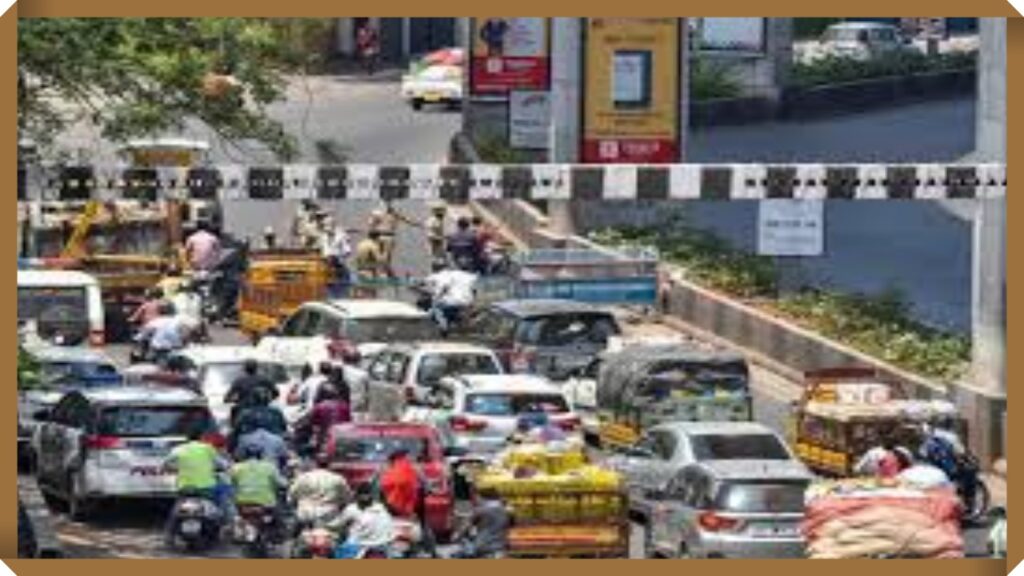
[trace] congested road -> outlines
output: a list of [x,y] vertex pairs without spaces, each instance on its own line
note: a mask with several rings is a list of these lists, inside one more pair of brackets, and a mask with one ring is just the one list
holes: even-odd
[[[57,533],[69,556],[84,557],[177,557],[182,553],[168,551],[163,544],[162,529],[168,506],[152,503],[139,505],[122,503],[102,509],[97,516],[87,522],[73,522],[63,513],[54,514]],[[753,394],[755,418],[779,432],[785,434],[791,403],[798,398],[799,387],[791,381],[756,364],[752,364],[750,385]],[[228,206],[225,215],[225,224],[228,232],[240,236],[259,234],[266,225],[273,225],[282,238],[286,233],[293,207],[292,203],[282,202],[269,211],[267,206],[250,203],[235,203]],[[428,261],[426,244],[421,227],[403,226],[399,229],[395,266],[400,274],[423,275]],[[683,335],[673,326],[669,326],[656,317],[619,309],[627,336]],[[349,202],[326,207],[332,209],[347,228],[358,230],[365,226],[366,216],[375,204]],[[232,329],[217,327],[212,332],[213,344],[238,346],[246,341],[240,333]],[[984,554],[986,530],[974,527],[966,533],[969,555]],[[396,206],[401,213],[417,223],[426,219],[426,209],[422,203],[407,203]],[[642,557],[643,528],[633,525],[630,557]],[[216,557],[234,557],[239,555],[238,548],[231,544],[222,545],[202,555]],[[129,347],[125,345],[108,346],[108,352],[119,364],[127,364]],[[599,459],[605,455],[596,452],[595,457]],[[461,505],[461,513],[465,513],[465,505]],[[705,342],[697,342],[703,346],[710,346]]]

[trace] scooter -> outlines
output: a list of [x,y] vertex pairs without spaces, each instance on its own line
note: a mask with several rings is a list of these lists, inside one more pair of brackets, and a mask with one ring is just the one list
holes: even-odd
[[259,506],[239,506],[234,535],[236,541],[242,548],[243,556],[247,558],[269,558],[272,546],[278,542],[275,532],[277,528],[273,510],[267,507]]
[[173,511],[174,519],[174,526],[172,530],[172,545],[175,540],[179,539],[184,543],[187,550],[195,552],[210,548],[219,541],[224,515],[216,504],[207,498],[192,494],[184,494],[176,503]]

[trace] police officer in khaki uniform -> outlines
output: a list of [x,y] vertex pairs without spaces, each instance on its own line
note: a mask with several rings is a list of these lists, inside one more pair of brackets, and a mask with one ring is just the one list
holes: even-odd
[[389,277],[391,268],[387,260],[381,240],[381,236],[378,230],[370,229],[366,237],[358,243],[355,252],[354,262],[358,277],[357,285],[353,292],[354,297],[375,298],[380,282]]
[[428,218],[425,226],[427,234],[431,255],[432,262],[437,263],[446,261],[446,217],[447,207],[445,203],[441,202],[434,202],[431,207],[431,214]]

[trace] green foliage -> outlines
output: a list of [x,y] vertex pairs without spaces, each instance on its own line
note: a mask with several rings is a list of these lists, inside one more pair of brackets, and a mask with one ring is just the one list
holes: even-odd
[[737,80],[729,71],[728,67],[708,62],[705,58],[697,57],[690,61],[690,82],[691,98],[695,101],[702,101],[727,98],[735,98],[741,95],[741,87]]
[[17,384],[19,390],[26,390],[38,387],[40,383],[39,365],[36,358],[19,345],[18,351],[17,368]]
[[[200,119],[227,141],[255,140],[265,144],[284,161],[296,155],[296,140],[266,114],[268,104],[283,99],[287,74],[305,71],[320,64],[320,46],[331,22],[327,20],[227,18],[51,18],[18,20],[18,117],[20,134],[44,145],[78,119],[68,114],[69,104],[85,112],[85,118],[101,128],[103,137],[116,142],[182,128],[187,118]],[[229,75],[239,83],[239,88],[218,96],[203,91],[203,81],[209,74]]]
[[825,336],[915,373],[944,380],[954,380],[965,372],[970,356],[971,343],[969,337],[940,331],[913,320],[909,303],[897,291],[887,291],[878,295],[846,294],[816,290],[781,296],[778,291],[778,274],[771,259],[741,252],[711,234],[693,229],[679,219],[651,228],[623,228],[604,230],[590,235],[594,241],[611,246],[655,246],[665,261],[680,267],[692,281],[776,313]]
[[532,161],[529,155],[521,151],[510,147],[504,138],[495,136],[493,137],[483,138],[480,142],[476,143],[476,149],[482,161],[487,163],[502,164],[526,164]]
[[816,18],[793,18],[793,30],[794,38],[798,40],[818,39],[830,25],[840,22],[842,18],[814,17]]
[[971,69],[976,67],[977,52],[954,52],[942,54],[930,55],[911,50],[906,50],[883,55],[869,60],[861,61],[851,57],[826,56],[810,62],[794,62],[791,83],[799,87],[809,87],[893,76],[905,76]]

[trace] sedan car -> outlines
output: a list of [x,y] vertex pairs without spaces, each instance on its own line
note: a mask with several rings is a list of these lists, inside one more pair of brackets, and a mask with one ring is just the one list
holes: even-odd
[[397,450],[405,450],[427,480],[426,522],[436,536],[444,541],[453,533],[454,503],[450,473],[445,457],[444,445],[437,429],[429,425],[404,423],[360,423],[338,425],[332,429],[319,457],[330,469],[342,475],[352,488],[373,481],[377,474],[386,466],[389,456]]
[[645,557],[718,558],[798,558],[804,556],[804,540],[799,527],[804,518],[804,494],[813,477],[801,464],[791,461],[727,460],[710,460],[685,466],[671,479],[663,490],[652,490],[647,496],[651,504],[651,517],[645,529]]
[[462,49],[446,49],[429,54],[411,65],[409,73],[402,77],[401,86],[402,98],[407,101],[414,110],[420,110],[424,104],[442,104],[454,109],[463,101],[463,70],[464,58]]
[[673,422],[652,427],[646,431],[638,442],[622,454],[610,457],[606,463],[624,474],[630,494],[630,511],[640,522],[650,519],[650,502],[646,499],[649,493],[665,490],[669,482],[683,468],[691,464],[712,461],[798,462],[780,435],[764,425],[754,422]]
[[76,391],[66,394],[43,420],[33,438],[32,449],[35,456],[37,481],[43,493],[66,501],[71,516],[77,519],[86,515],[98,501],[110,498],[151,498],[170,499],[176,496],[174,476],[163,468],[163,461],[174,447],[186,441],[188,432],[197,428],[208,431],[208,442],[222,446],[223,440],[216,432],[216,425],[204,398],[188,390],[163,387],[126,386],[117,388]]

